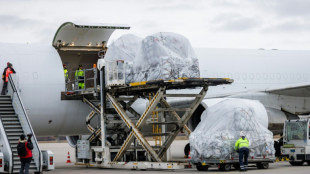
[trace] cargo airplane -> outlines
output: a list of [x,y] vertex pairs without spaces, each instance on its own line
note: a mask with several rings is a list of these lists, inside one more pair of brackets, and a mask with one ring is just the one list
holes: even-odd
[[[61,91],[65,91],[65,79],[62,65],[66,63],[70,71],[75,70],[81,63],[85,69],[90,68],[98,61],[98,52],[102,50],[113,32],[118,29],[130,29],[128,25],[113,25],[109,24],[87,25],[68,22],[60,26],[55,35],[52,44],[0,44],[1,67],[5,68],[6,62],[11,62],[16,71],[17,87],[27,112],[36,136],[67,136],[70,145],[75,145],[78,135],[85,135],[90,134],[85,125],[85,119],[91,109],[81,101],[67,100],[61,100]],[[281,132],[284,121],[289,118],[295,118],[299,115],[306,115],[310,113],[310,74],[308,70],[310,51],[258,50],[230,49],[210,49],[198,48],[194,50],[199,60],[201,77],[226,77],[234,79],[234,84],[210,88],[207,95],[192,117],[188,124],[193,130],[199,122],[201,114],[207,107],[220,101],[225,98],[240,98],[260,101],[268,116],[268,128],[275,133]],[[185,104],[187,102],[179,101],[174,104]]]

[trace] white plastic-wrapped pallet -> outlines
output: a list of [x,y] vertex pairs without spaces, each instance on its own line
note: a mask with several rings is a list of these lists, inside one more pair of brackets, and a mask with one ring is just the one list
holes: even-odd
[[[129,83],[134,81],[133,77],[133,62],[135,58],[137,51],[142,40],[143,39],[139,37],[131,34],[125,34],[109,45],[109,48],[104,58],[106,62],[106,64],[112,63],[117,60],[124,60],[125,66],[125,79],[126,83]],[[109,67],[113,68],[115,67],[111,66]],[[109,79],[108,77],[105,79]]]
[[180,77],[200,77],[199,67],[198,60],[188,39],[178,34],[165,32],[161,32],[153,35],[149,36],[142,40],[141,44],[136,56],[134,63],[135,81],[146,81],[160,79],[176,79]]
[[144,81],[163,79],[165,80],[172,79],[176,79],[180,77],[200,77],[199,66],[198,60],[188,39],[178,34],[161,32],[147,37],[142,40],[142,39],[136,36],[129,34],[122,36],[110,45],[105,57],[106,62],[118,60],[124,60],[125,64],[125,77],[126,83]]
[[105,56],[105,59],[106,61],[111,60],[117,60],[134,61],[138,47],[142,39],[142,38],[139,37],[132,34],[127,34],[123,35],[116,40],[110,44],[107,52]]
[[189,140],[190,140],[191,152],[190,154],[192,158],[217,159],[223,159],[228,158],[232,155],[236,155],[234,148],[235,143],[240,137],[240,131],[243,131],[249,141],[250,156],[258,157],[261,156],[270,156],[274,157],[275,153],[273,135],[266,127],[266,121],[268,121],[268,117],[266,111],[261,103],[257,101],[241,99],[226,99],[206,109],[201,116],[201,121],[196,128],[194,132],[191,133]]

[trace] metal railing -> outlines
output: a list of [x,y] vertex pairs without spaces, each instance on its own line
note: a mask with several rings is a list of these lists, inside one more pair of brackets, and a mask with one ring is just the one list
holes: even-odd
[[40,149],[35,135],[24,106],[19,93],[16,87],[16,76],[15,74],[11,74],[10,76],[9,74],[8,89],[8,94],[6,95],[10,95],[12,99],[12,104],[16,114],[17,114],[18,117],[24,133],[26,134],[30,133],[34,134],[33,135],[31,139],[32,142],[34,147],[32,151],[33,157],[33,159],[37,168],[37,171],[40,172],[42,171],[43,162],[42,158],[42,154]]
[[[68,71],[66,82],[66,86],[65,88],[66,92],[74,92],[90,90],[94,90],[95,93],[99,92],[98,91],[97,84],[98,84],[97,80],[98,72],[97,68],[92,68],[90,69],[84,69],[82,70],[84,75],[83,78],[80,79],[75,75],[78,70],[74,71]],[[81,82],[85,83],[84,84],[84,88],[82,88],[80,89],[78,84]]]
[[12,165],[8,166],[7,171],[12,171],[13,169],[13,154],[12,150],[10,146],[10,144],[8,140],[7,134],[6,134],[2,120],[2,117],[0,120],[0,142],[1,142],[0,146],[2,146],[1,149],[1,153],[2,151],[4,155],[4,159],[5,165],[10,164],[12,164]]
[[107,86],[112,86],[116,85],[116,86],[120,85],[124,85],[125,83],[126,68],[125,64],[126,65],[124,60],[111,60],[105,62],[106,64],[106,69],[105,67],[106,75],[106,82]]

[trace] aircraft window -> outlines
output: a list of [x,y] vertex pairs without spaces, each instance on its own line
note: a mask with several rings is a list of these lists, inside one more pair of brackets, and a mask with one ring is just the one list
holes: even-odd
[[308,80],[308,78],[307,74],[303,73],[303,80]]
[[245,80],[247,80],[247,74],[245,73],[242,74],[242,79]]
[[284,75],[283,73],[283,77],[286,81],[287,80],[289,76],[286,72]]
[[266,73],[263,74],[263,79],[266,80],[268,80],[268,74]]
[[274,80],[275,76],[275,74],[274,73],[270,73],[270,76],[269,76],[271,80]]
[[34,79],[38,79],[38,73],[37,72],[33,72],[33,77]]
[[295,75],[291,73],[290,75],[290,79],[293,80],[295,79],[294,76]]
[[302,76],[299,72],[297,75],[296,73],[297,79],[297,80],[301,80],[302,78]]
[[254,78],[254,74],[252,73],[251,74],[250,72],[249,77],[252,81]]
[[277,73],[276,76],[278,80],[281,80],[281,74],[279,73]]
[[260,73],[256,73],[256,79],[259,80],[261,79],[261,74]]

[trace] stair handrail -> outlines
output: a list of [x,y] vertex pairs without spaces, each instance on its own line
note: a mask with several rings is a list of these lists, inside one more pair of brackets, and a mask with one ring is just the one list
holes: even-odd
[[[27,131],[31,131],[26,133],[31,133],[33,134],[32,139],[31,138],[34,147],[32,151],[32,154],[39,157],[38,161],[34,158],[33,158],[36,164],[36,165],[38,172],[41,172],[43,168],[43,164],[42,155],[40,148],[37,142],[37,140],[30,122],[26,111],[24,105],[22,101],[19,93],[17,89],[14,80],[15,82],[16,75],[14,74],[10,74],[8,80],[8,86],[10,86],[12,90],[11,94],[12,100],[12,104],[14,108],[13,102],[14,96],[15,94],[17,98],[24,116],[24,119],[22,120],[20,118],[21,125],[24,132],[25,134],[26,132]],[[28,126],[30,130],[25,130],[26,129],[23,125],[21,121],[25,121]],[[17,117],[22,118],[22,115],[20,114],[17,115],[19,116]],[[7,91],[9,91],[8,94],[10,94],[10,90]]]
[[[3,152],[5,156],[4,157],[5,162],[8,161],[9,161],[9,164],[12,164],[8,166],[8,171],[12,171],[13,169],[13,156],[12,148],[11,148],[8,140],[7,135],[4,129],[4,124],[3,126],[2,118],[0,119],[0,123],[2,126],[0,126],[0,132],[3,132],[3,136],[0,137],[1,142],[3,142],[4,143],[2,147],[2,152]],[[6,155],[7,154],[9,155]]]

